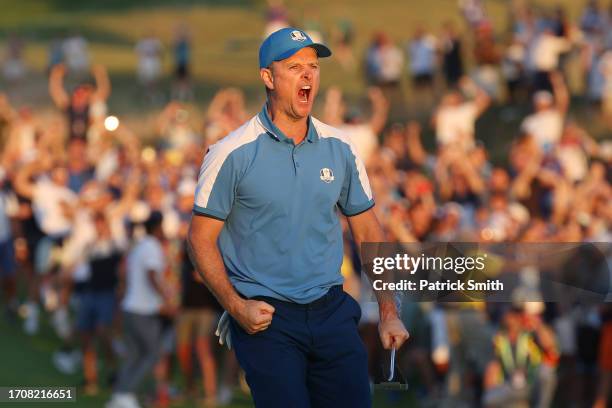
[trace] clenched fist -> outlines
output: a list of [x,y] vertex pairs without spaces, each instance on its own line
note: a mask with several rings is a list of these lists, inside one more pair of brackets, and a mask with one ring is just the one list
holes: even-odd
[[273,314],[275,310],[273,306],[263,301],[253,300],[244,300],[235,310],[232,316],[248,334],[253,334],[267,329],[272,322]]
[[379,324],[379,333],[382,344],[385,349],[393,349],[391,348],[399,349],[409,337],[409,334],[402,322],[398,317],[389,317],[391,318],[383,319]]

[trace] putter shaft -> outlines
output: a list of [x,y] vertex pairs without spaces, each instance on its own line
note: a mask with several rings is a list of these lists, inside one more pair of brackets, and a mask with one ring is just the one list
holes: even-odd
[[396,350],[394,347],[391,352],[390,372],[390,375],[387,381],[392,381],[394,377],[395,364]]

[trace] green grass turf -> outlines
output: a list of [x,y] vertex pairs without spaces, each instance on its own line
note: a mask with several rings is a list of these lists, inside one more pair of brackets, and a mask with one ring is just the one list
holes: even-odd
[[[79,387],[83,380],[82,374],[67,375],[57,372],[52,363],[52,354],[60,347],[60,342],[54,335],[50,327],[43,320],[40,333],[35,336],[29,336],[23,333],[20,324],[9,323],[2,317],[0,321],[0,386],[9,387],[61,386],[65,387]],[[77,403],[44,402],[44,406],[55,407],[102,407],[110,397],[110,389],[102,387],[100,393],[94,397],[85,396],[81,394],[81,388],[77,388]],[[374,401],[374,408],[409,407],[417,406],[414,397],[411,393],[399,393],[394,396],[382,391],[376,391]],[[253,406],[250,397],[240,392],[236,392],[234,402],[227,408],[244,408]],[[172,408],[194,408],[199,406],[193,401],[172,404]],[[41,403],[30,403],[20,402],[18,406],[22,408],[35,408],[42,407]],[[181,379],[179,373],[174,373],[172,383],[180,387]],[[152,388],[150,377],[140,391]],[[0,407],[10,407],[6,404],[0,403]],[[105,378],[104,372],[99,378]]]

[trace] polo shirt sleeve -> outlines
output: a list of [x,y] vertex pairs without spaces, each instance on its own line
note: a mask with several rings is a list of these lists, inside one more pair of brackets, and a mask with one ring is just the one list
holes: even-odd
[[369,209],[374,206],[374,201],[365,167],[354,146],[350,140],[347,140],[346,157],[346,170],[339,199],[337,204],[342,213],[347,216],[352,216],[357,215]]
[[205,157],[199,173],[198,181],[195,194],[193,213],[196,215],[208,216],[222,221],[226,220],[233,206],[238,180],[238,171],[237,160],[234,154],[222,145],[217,144],[210,147]]

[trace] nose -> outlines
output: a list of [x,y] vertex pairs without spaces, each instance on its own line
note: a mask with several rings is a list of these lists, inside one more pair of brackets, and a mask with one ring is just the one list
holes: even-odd
[[310,67],[306,67],[303,72],[302,75],[303,78],[307,80],[308,80],[312,79],[313,73],[313,69]]

